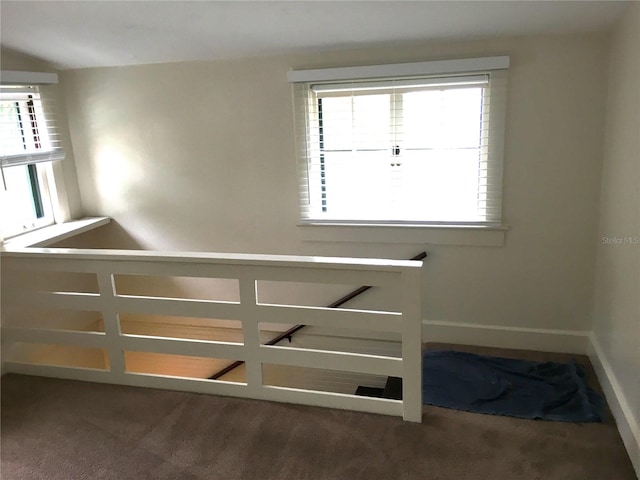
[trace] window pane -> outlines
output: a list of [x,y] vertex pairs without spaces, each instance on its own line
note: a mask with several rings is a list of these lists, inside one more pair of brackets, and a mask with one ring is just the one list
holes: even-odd
[[321,99],[322,107],[323,138],[325,150],[365,150],[378,149],[385,150],[389,148],[390,128],[390,94],[370,95],[335,97],[326,97]]
[[0,105],[0,153],[4,154],[21,153],[24,149],[23,135],[20,126],[18,112],[15,102],[2,102]]
[[482,107],[482,88],[462,88],[445,90],[428,90],[403,94],[403,117],[401,129],[404,148],[478,148],[480,140]]
[[27,166],[16,166],[3,169],[6,186],[6,191],[3,191],[2,232],[5,237],[14,235],[26,230],[33,228],[38,219],[36,213],[29,174]]
[[428,150],[405,152],[402,157],[401,166],[397,170],[398,179],[395,184],[397,198],[394,202],[399,205],[396,218],[404,220],[445,221],[483,221],[478,216],[477,200],[478,184],[478,150]]
[[389,214],[391,187],[389,174],[390,170],[390,156],[388,152],[351,152],[325,153],[327,213],[333,219],[375,219],[386,218]]

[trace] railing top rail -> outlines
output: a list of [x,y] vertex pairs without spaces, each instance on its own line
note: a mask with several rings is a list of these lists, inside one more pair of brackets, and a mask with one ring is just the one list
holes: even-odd
[[117,262],[121,261],[154,262],[207,263],[211,264],[226,265],[268,266],[327,269],[375,270],[380,271],[398,271],[421,268],[424,262],[416,260],[402,260],[340,257],[306,256],[255,254],[200,252],[168,252],[137,250],[85,249],[53,248],[22,248],[8,249],[4,248],[0,253],[1,257],[16,258],[67,259]]

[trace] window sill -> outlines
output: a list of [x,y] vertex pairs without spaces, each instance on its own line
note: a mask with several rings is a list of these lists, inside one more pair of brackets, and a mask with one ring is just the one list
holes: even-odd
[[421,225],[366,225],[344,224],[310,223],[299,223],[300,240],[310,242],[335,242],[368,243],[421,244],[472,246],[504,246],[506,234],[509,228],[505,226],[495,226]]
[[6,240],[1,247],[3,251],[32,247],[46,247],[57,242],[94,229],[110,223],[111,219],[108,217],[92,217],[49,226],[19,235]]

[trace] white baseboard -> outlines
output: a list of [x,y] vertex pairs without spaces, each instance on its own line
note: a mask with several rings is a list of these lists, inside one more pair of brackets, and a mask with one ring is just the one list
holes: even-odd
[[451,343],[491,347],[543,351],[560,353],[587,354],[589,350],[589,331],[578,331],[524,328],[437,321],[433,320],[423,320],[423,342]]
[[633,465],[640,479],[640,419],[636,419],[630,406],[619,384],[615,374],[611,366],[599,344],[594,334],[590,334],[589,356],[612,413],[616,421],[618,429]]

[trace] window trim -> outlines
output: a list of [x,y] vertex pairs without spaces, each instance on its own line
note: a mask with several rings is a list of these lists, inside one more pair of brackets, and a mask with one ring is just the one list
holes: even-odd
[[[435,227],[501,228],[504,224],[502,191],[503,171],[504,135],[506,111],[506,70],[511,62],[508,56],[491,57],[396,64],[292,71],[288,71],[288,79],[293,85],[294,120],[296,131],[296,151],[300,189],[299,196],[300,219],[298,225],[362,226]],[[485,221],[447,221],[387,220],[383,221],[327,219],[316,218],[311,214],[310,201],[311,192],[318,188],[312,187],[307,142],[314,127],[309,120],[312,109],[309,105],[309,93],[314,87],[318,90],[327,90],[337,86],[330,82],[341,82],[356,81],[365,85],[369,81],[375,81],[384,86],[386,79],[416,76],[428,76],[439,77],[469,75],[483,75],[489,75],[490,85],[488,95],[490,105],[488,110],[489,126],[490,150],[487,154],[487,168],[493,169],[488,179],[499,184],[488,192],[487,198],[496,212]],[[411,83],[410,77],[407,83]]]
[[0,85],[11,86],[30,84],[31,85],[50,85],[58,83],[58,77],[57,73],[47,72],[19,71],[2,70],[0,73]]
[[[62,145],[64,141],[60,136],[61,126],[55,121],[56,113],[55,105],[57,94],[54,90],[58,81],[58,74],[48,72],[11,71],[1,70],[0,75],[0,86],[21,94],[28,93],[32,90],[38,94],[39,100],[34,108],[34,115],[44,115],[45,125],[38,125],[38,130],[45,128],[51,143],[48,149],[41,151],[32,151],[22,154],[13,154],[3,155],[0,164],[0,168],[11,168],[19,166],[32,166],[37,172],[39,190],[42,196],[42,203],[44,216],[35,220],[29,229],[16,233],[12,233],[4,239],[14,239],[70,219],[70,206],[66,204],[66,195],[61,160],[65,159],[65,153]],[[29,174],[30,181],[34,178]],[[24,89],[18,88],[26,85]]]
[[365,224],[297,223],[299,239],[305,242],[312,242],[386,244],[420,244],[461,246],[504,247],[507,233],[510,229],[508,225],[492,226],[447,225],[385,224]]
[[450,74],[454,74],[490,70],[500,70],[509,68],[510,62],[510,56],[494,56],[490,57],[484,57],[460,59],[441,60],[394,64],[345,67],[305,70],[292,70],[287,73],[287,78],[290,83],[300,83],[316,81],[323,82],[337,80],[355,80],[367,78],[384,78],[393,77]]
[[30,231],[3,241],[1,245],[0,251],[6,251],[34,247],[46,247],[51,246],[58,242],[103,226],[109,224],[112,220],[108,217],[88,217],[77,220],[74,220],[63,223],[50,225],[46,227]]

